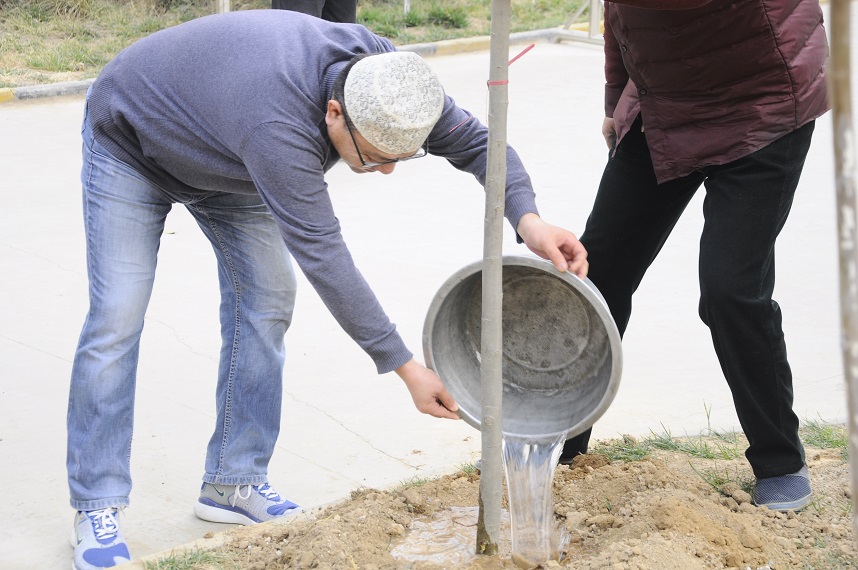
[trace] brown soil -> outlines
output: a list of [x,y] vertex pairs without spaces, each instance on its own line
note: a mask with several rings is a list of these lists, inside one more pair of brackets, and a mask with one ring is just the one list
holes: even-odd
[[[543,568],[637,570],[749,568],[753,570],[784,569],[816,570],[858,568],[858,553],[852,527],[848,467],[838,450],[806,448],[814,494],[814,503],[799,513],[777,513],[753,505],[748,494],[735,482],[752,478],[745,458],[729,460],[703,460],[682,453],[653,451],[646,460],[612,463],[603,455],[581,456],[572,467],[559,466],[554,477],[554,511],[562,531],[560,560],[547,562]],[[459,472],[422,484],[389,491],[360,489],[347,501],[292,520],[233,529],[226,533],[224,545],[215,550],[219,568],[231,565],[252,570],[283,568],[334,568],[370,570],[397,569],[471,568],[487,570],[516,568],[509,553],[508,528],[503,525],[499,556],[474,556],[480,474]],[[711,481],[714,474],[729,482],[716,491],[701,475]]]

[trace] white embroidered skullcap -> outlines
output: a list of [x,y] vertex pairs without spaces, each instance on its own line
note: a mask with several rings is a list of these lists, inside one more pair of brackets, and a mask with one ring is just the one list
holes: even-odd
[[417,150],[424,142],[440,116],[444,103],[444,92],[439,80],[422,58],[414,52],[392,52],[369,56],[360,60],[349,71],[344,87],[345,111],[356,129],[371,145],[387,154],[403,154]]

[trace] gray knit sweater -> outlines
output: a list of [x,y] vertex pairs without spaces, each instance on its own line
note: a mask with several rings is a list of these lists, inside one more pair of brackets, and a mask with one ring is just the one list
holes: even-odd
[[[87,104],[95,138],[116,158],[128,164],[165,191],[259,193],[274,215],[289,251],[343,329],[372,357],[380,373],[392,371],[413,357],[355,265],[341,235],[323,175],[339,158],[327,135],[324,117],[334,78],[354,54],[393,51],[394,45],[357,24],[335,24],[286,10],[254,10],[208,16],[152,34],[124,50],[106,66],[94,84]],[[429,153],[445,157],[451,164],[485,182],[487,129],[447,97],[441,118],[429,137]],[[515,229],[522,214],[537,211],[530,180],[515,152],[509,148],[505,214]]]

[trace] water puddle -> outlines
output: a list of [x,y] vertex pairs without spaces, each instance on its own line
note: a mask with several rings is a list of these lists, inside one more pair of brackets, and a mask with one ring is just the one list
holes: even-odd
[[[479,511],[478,507],[452,507],[433,515],[432,521],[413,521],[404,537],[400,539],[391,551],[392,556],[399,560],[414,562],[426,562],[449,568],[468,567],[490,568],[491,560],[485,560],[486,566],[474,566],[479,560],[493,557],[476,556],[476,533]],[[502,511],[498,557],[508,558],[511,554],[510,527],[510,519],[508,511]]]

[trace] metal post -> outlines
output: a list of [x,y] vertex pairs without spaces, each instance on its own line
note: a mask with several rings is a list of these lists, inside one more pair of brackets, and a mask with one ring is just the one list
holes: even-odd
[[217,9],[217,13],[225,13],[230,11],[230,0],[216,0]]
[[590,0],[589,19],[588,35],[590,39],[594,38],[601,35],[602,4],[601,0]]
[[583,2],[576,11],[567,21],[563,26],[563,29],[569,29],[572,24],[577,22],[584,11],[588,11],[589,15],[588,37],[591,39],[601,36],[602,0],[589,0],[589,2]]
[[858,429],[858,215],[856,211],[855,144],[853,128],[850,71],[850,0],[831,0],[830,22],[831,36],[831,56],[829,69],[830,97],[833,113],[836,195],[839,250],[842,347],[847,392],[849,419],[849,450],[852,496],[853,527],[858,537]]
[[481,393],[482,397],[481,420],[482,456],[476,554],[496,555],[498,551],[502,494],[502,244],[506,175],[506,130],[507,126],[509,37],[511,6],[510,0],[493,0],[490,48],[488,143],[485,216],[484,225],[484,254],[482,270],[481,369]]

